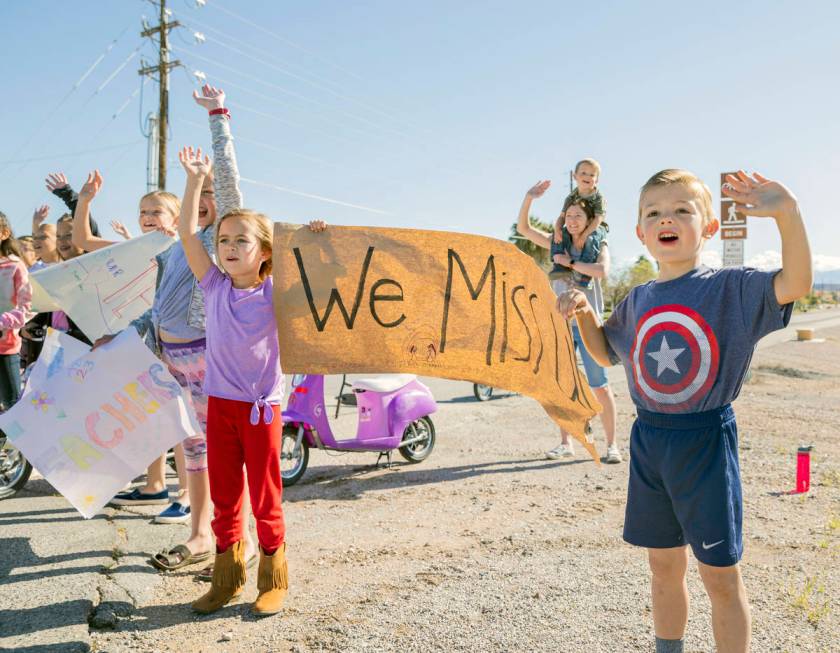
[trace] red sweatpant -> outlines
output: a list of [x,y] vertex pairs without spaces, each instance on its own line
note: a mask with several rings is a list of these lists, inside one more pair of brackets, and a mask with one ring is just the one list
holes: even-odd
[[275,406],[273,423],[264,425],[262,409],[258,425],[250,425],[251,403],[224,399],[209,396],[207,426],[207,455],[211,496],[214,506],[214,517],[212,524],[218,552],[223,552],[244,537],[245,527],[242,517],[242,505],[244,497],[244,482],[243,463],[246,467],[252,510],[255,517],[259,543],[266,552],[272,553],[284,543],[285,527],[282,505],[282,483],[280,469],[282,422],[279,406]]

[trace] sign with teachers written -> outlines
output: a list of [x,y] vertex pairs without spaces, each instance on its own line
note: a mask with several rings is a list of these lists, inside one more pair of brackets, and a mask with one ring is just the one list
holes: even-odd
[[30,275],[35,289],[33,304],[37,310],[54,310],[58,307],[69,315],[86,336],[93,341],[104,335],[118,332],[153,305],[157,271],[156,255],[166,249],[175,241],[161,232],[153,232],[38,270]]
[[322,234],[292,225],[276,224],[273,251],[274,297],[282,365],[286,373],[365,373],[404,372],[471,381],[522,393],[536,399],[556,423],[576,436],[594,456],[594,447],[584,439],[585,422],[601,409],[576,365],[574,346],[568,323],[555,310],[555,296],[544,271],[511,244],[485,237],[454,233],[382,228],[331,226]]
[[75,359],[55,353],[46,372],[46,379],[41,385],[35,385],[8,411],[0,416],[0,426],[11,442],[53,486],[86,518],[91,518],[120,490],[161,454],[196,431],[195,421],[182,396],[181,388],[162,363],[144,345],[134,329],[128,329],[106,345]]

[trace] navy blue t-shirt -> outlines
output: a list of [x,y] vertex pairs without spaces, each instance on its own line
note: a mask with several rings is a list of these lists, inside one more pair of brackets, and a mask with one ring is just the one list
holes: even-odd
[[790,321],[793,304],[779,306],[773,287],[773,280],[778,271],[765,272],[750,268],[728,268],[717,270],[702,266],[678,278],[662,282],[653,281],[636,287],[615,309],[604,326],[611,361],[624,366],[632,399],[637,406],[648,411],[666,413],[695,413],[722,407],[737,398],[758,340],[772,331],[785,327]]

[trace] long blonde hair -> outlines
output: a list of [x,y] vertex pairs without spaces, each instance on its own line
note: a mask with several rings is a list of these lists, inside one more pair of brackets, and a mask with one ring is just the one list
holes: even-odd
[[148,193],[141,197],[138,206],[146,199],[158,199],[175,218],[179,217],[181,210],[181,201],[179,197],[167,191],[156,190]]
[[216,250],[218,251],[220,229],[223,222],[227,219],[233,217],[239,217],[253,226],[259,243],[263,252],[270,255],[260,266],[259,275],[260,280],[267,278],[272,272],[272,260],[271,256],[273,243],[273,225],[272,220],[265,215],[256,211],[249,209],[233,209],[220,218],[215,225],[216,233],[215,242]]

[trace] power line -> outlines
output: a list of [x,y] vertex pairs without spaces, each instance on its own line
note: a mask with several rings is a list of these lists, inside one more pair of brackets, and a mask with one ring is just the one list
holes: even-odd
[[[41,130],[52,118],[64,104],[76,91],[92,73],[111,51],[130,27],[128,24],[106,47],[105,49],[84,72],[69,90],[30,134],[28,138],[22,143],[12,156],[14,158],[29,145]],[[0,168],[1,173],[5,168]]]
[[[238,43],[242,47],[255,51],[263,52],[259,48],[243,43],[239,43],[240,39],[233,35],[199,21],[192,17],[189,20],[190,25],[184,25],[188,29],[193,29],[189,26],[195,24],[202,29],[216,33],[226,38]],[[331,80],[311,72],[312,71],[304,71],[306,74],[322,83],[336,87],[337,90],[342,90],[339,84]],[[291,64],[287,61],[281,61],[282,64],[288,67],[299,68],[301,67]],[[186,45],[195,45],[181,37],[180,41]],[[202,37],[205,41],[208,38],[202,32]],[[196,36],[199,33],[195,32]]]
[[240,177],[240,181],[254,185],[264,187],[291,194],[328,203],[334,204],[372,213],[383,215],[394,216],[391,212],[339,200],[322,196],[295,190],[285,187],[265,182],[258,181],[243,177]]
[[263,26],[253,22],[215,3],[208,5],[219,11],[221,11],[254,28],[275,38],[283,43],[308,55],[314,59],[334,68],[360,81],[365,81],[360,76],[316,54],[310,50],[272,31],[267,29]]
[[[413,135],[378,123],[338,107],[327,105],[322,102],[287,89],[283,87],[255,76],[191,51],[185,54],[190,57],[198,59],[230,71],[244,78],[249,79],[265,86],[276,89],[282,93],[319,107],[325,107],[329,110],[363,123],[372,127],[377,131],[375,135],[379,136],[382,130],[404,138],[411,139]],[[171,49],[184,53],[180,47]],[[347,129],[346,125],[339,123],[342,128]]]
[[144,141],[138,140],[127,143],[90,149],[67,153],[53,154],[36,157],[31,157],[23,159],[12,159],[0,162],[0,164],[6,164],[27,163],[31,162],[73,157],[87,154],[133,146]]
[[121,72],[140,51],[144,44],[141,42],[117,67],[97,88],[85,101],[81,108],[83,108],[96,96],[105,88],[109,85],[112,80]]

